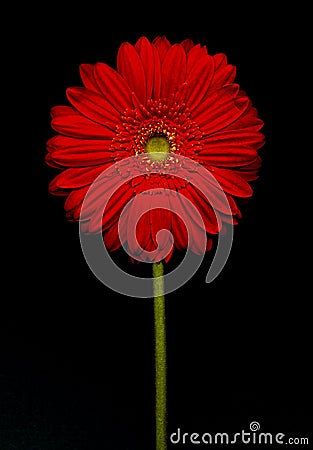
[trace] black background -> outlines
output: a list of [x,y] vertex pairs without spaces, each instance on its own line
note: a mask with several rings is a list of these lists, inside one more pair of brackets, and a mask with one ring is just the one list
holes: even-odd
[[[3,198],[4,230],[2,234],[5,267],[1,306],[0,357],[0,450],[39,450],[154,449],[154,388],[153,305],[151,299],[135,299],[116,294],[98,281],[87,266],[80,248],[77,225],[66,222],[63,207],[64,199],[50,196],[47,185],[58,172],[44,164],[46,140],[54,134],[50,126],[50,107],[66,103],[65,88],[81,84],[78,71],[79,64],[103,61],[115,67],[117,49],[124,40],[133,43],[142,35],[152,38],[165,34],[172,43],[188,38],[207,46],[209,53],[224,52],[237,68],[237,80],[251,98],[265,124],[266,145],[261,150],[263,165],[250,202],[243,209],[243,218],[236,228],[230,257],[222,273],[211,285],[204,282],[212,256],[207,255],[196,275],[181,288],[167,296],[168,396],[169,434],[180,428],[186,432],[236,432],[249,429],[250,421],[258,421],[263,431],[281,432],[292,437],[309,436],[312,421],[310,292],[305,253],[309,256],[308,205],[303,199],[305,190],[303,170],[307,164],[305,155],[309,146],[305,139],[304,126],[305,117],[298,103],[300,91],[309,78],[301,48],[305,43],[305,11],[281,10],[275,12],[264,6],[235,6],[204,10],[194,5],[178,5],[169,12],[167,4],[101,8],[90,3],[65,11],[64,7],[50,4],[38,9],[29,6],[9,14],[8,56],[5,52],[3,97],[8,99],[5,153],[11,159],[3,168],[3,177],[7,179]],[[133,266],[120,251],[116,257],[126,270],[140,274],[140,266]],[[165,270],[173,269],[181,256],[177,254]]]

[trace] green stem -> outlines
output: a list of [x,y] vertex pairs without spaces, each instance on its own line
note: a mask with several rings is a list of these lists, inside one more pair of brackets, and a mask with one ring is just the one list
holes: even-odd
[[163,262],[158,263],[153,263],[154,311],[155,335],[155,371],[156,393],[155,418],[156,418],[156,450],[166,450],[167,446],[167,433],[166,429],[167,425],[166,390],[166,336],[165,313],[164,278],[163,280]]

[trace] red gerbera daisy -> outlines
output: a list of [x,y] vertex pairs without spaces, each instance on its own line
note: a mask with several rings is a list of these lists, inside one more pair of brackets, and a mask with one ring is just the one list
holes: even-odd
[[[158,37],[151,42],[145,37],[141,37],[134,46],[126,42],[119,47],[117,58],[117,71],[103,62],[80,65],[80,73],[84,87],[71,87],[66,92],[71,106],[57,106],[52,108],[52,128],[59,134],[48,140],[46,160],[48,164],[63,170],[50,184],[50,193],[67,196],[65,208],[69,220],[79,220],[83,201],[92,183],[105,169],[126,158],[137,155],[144,163],[143,174],[123,183],[110,199],[101,220],[104,242],[109,251],[114,251],[126,243],[131,257],[138,258],[142,249],[151,252],[158,247],[156,237],[159,230],[165,228],[172,233],[174,246],[181,250],[189,247],[196,253],[200,252],[197,237],[204,226],[208,238],[207,249],[211,248],[212,236],[221,230],[221,223],[237,223],[240,213],[237,199],[250,197],[252,193],[250,182],[257,178],[260,161],[258,151],[265,141],[261,130],[263,123],[247,96],[235,82],[235,67],[229,64],[224,54],[209,55],[206,48],[188,39],[173,45],[164,37]],[[180,177],[179,155],[193,160],[205,167],[212,174],[225,194],[231,209],[226,210],[218,204],[218,188],[212,187],[210,202],[202,193],[198,186]],[[119,226],[119,219],[124,207],[133,199],[124,213],[128,227],[132,225],[131,218],[136,218],[142,197],[137,194],[156,188],[159,196],[164,191],[164,205],[168,204],[169,208],[154,208],[143,215],[138,222],[136,230],[137,241],[130,241],[126,230]],[[201,225],[191,209],[184,204],[185,213],[191,228],[191,239],[189,239],[182,220],[170,208],[171,198],[167,190],[181,193],[198,209],[203,220]],[[155,173],[155,167],[172,166],[176,176],[166,173]],[[164,255],[161,250],[167,247],[164,242],[161,246],[156,260],[169,259],[172,253]],[[86,220],[86,230],[93,232],[91,221]],[[112,186],[117,180],[109,176],[107,182]],[[122,173],[115,171],[116,177],[123,177]],[[102,185],[102,196],[108,190]]]

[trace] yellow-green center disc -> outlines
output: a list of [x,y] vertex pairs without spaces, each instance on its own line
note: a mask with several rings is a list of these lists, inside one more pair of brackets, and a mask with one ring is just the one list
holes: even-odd
[[145,150],[153,160],[158,161],[160,161],[164,159],[169,152],[170,150],[170,146],[169,142],[166,137],[162,136],[155,136],[148,139],[145,145]]

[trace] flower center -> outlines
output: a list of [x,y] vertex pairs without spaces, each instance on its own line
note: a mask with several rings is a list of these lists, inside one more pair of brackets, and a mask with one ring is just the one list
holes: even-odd
[[166,158],[166,155],[169,153],[170,149],[170,144],[168,140],[165,136],[151,136],[146,142],[144,148],[145,148],[145,152],[148,153],[152,160],[156,161],[160,161]]

